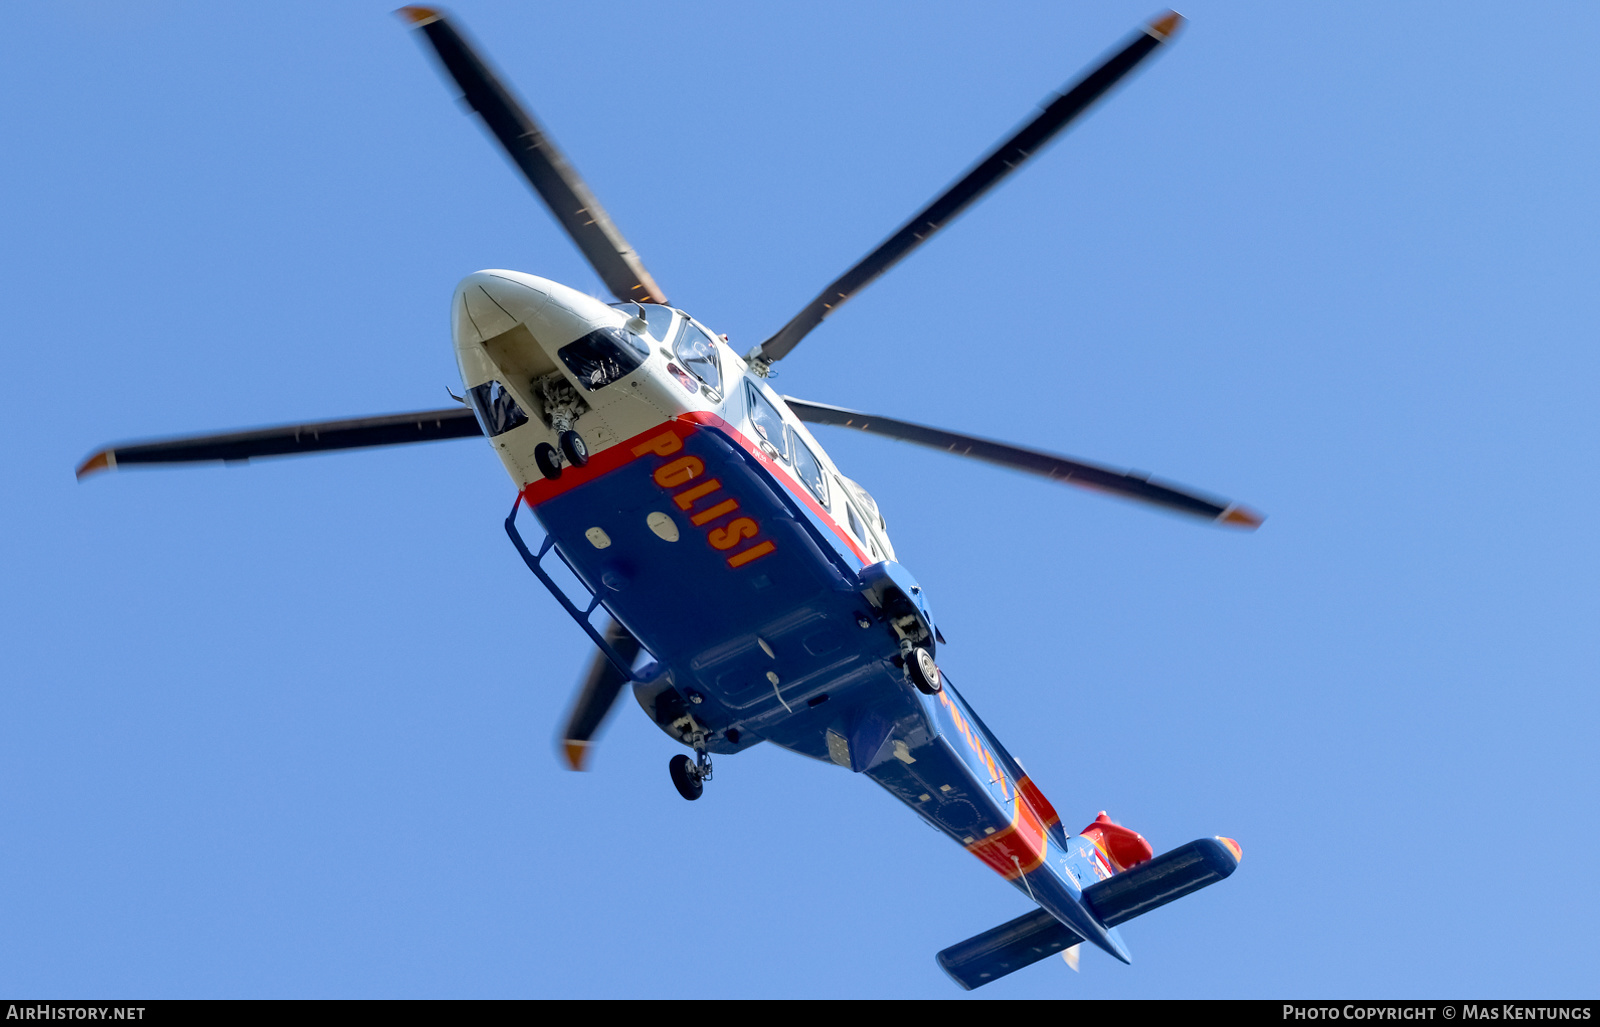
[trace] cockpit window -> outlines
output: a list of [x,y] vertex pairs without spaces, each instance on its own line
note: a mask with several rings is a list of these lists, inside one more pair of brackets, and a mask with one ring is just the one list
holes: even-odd
[[862,543],[875,560],[881,560],[882,557],[876,544],[874,536],[865,528],[853,504],[845,503],[850,530]]
[[869,523],[881,527],[886,531],[886,523],[873,497],[858,483],[852,480],[841,476],[841,480],[846,487],[848,492],[857,500],[861,507],[868,515]]
[[648,347],[642,340],[621,328],[606,327],[598,329],[558,350],[558,355],[584,388],[593,391],[617,381],[641,366],[648,353]]
[[846,510],[851,531],[859,538],[864,539],[866,534],[863,525],[854,508],[846,503]]
[[713,389],[720,392],[721,384],[715,344],[699,327],[689,321],[684,327],[674,347],[675,354],[692,372]]
[[639,304],[648,326],[647,331],[650,337],[658,342],[665,343],[670,339],[669,333],[673,324],[674,311],[668,307],[656,304]]
[[746,386],[750,419],[756,432],[777,451],[779,458],[788,463],[785,425],[781,416],[752,383],[747,381]]
[[826,507],[829,501],[825,474],[817,458],[791,428],[790,433],[790,444],[796,473],[821,504]]
[[487,436],[494,437],[527,423],[528,419],[508,390],[499,381],[491,381],[470,389],[468,395],[481,427]]

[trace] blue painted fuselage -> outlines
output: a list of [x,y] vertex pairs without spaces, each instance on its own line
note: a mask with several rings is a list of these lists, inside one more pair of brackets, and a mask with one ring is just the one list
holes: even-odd
[[522,495],[573,574],[640,641],[656,664],[636,673],[638,702],[664,731],[684,742],[700,731],[710,754],[733,754],[763,740],[870,777],[1084,938],[1126,961],[1126,949],[1081,903],[1082,888],[1111,874],[1090,840],[1066,834],[1049,802],[950,685],[931,697],[915,690],[901,666],[899,638],[909,626],[933,652],[937,629],[921,586],[896,562],[869,563],[857,542],[758,444],[713,415],[680,417],[595,454],[585,468],[568,468],[558,480],[533,482]]

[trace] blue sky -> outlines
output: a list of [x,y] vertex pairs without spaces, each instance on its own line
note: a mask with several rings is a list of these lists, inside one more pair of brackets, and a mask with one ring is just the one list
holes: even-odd
[[[1,45],[4,381],[0,555],[0,992],[48,996],[956,996],[933,952],[1024,911],[1027,901],[864,779],[770,748],[719,761],[705,800],[682,803],[665,775],[674,745],[628,705],[614,715],[590,774],[561,771],[553,741],[588,645],[521,566],[500,528],[513,488],[480,441],[73,482],[74,463],[109,440],[441,406],[455,385],[447,306],[455,281],[477,268],[512,267],[598,291],[597,281],[384,4],[110,4],[77,0],[12,8]],[[1592,996],[1600,890],[1582,866],[1597,846],[1596,312],[1598,11],[1587,5],[1198,4],[1178,42],[1012,181],[836,315],[781,366],[781,391],[1141,469],[1252,504],[1270,516],[1256,535],[1230,533],[896,443],[821,430],[831,454],[879,498],[903,562],[926,584],[950,641],[941,662],[1074,828],[1104,809],[1163,849],[1212,833],[1239,838],[1246,860],[1234,878],[1125,927],[1132,967],[1089,952],[1078,975],[1051,961],[980,991],[977,997]],[[459,4],[453,9],[582,171],[673,300],[745,349],[772,330],[1153,9],[1118,1],[1094,4]]]

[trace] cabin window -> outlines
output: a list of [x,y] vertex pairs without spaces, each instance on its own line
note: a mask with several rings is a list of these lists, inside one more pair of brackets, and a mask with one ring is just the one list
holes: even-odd
[[640,367],[649,351],[647,345],[635,335],[620,328],[606,327],[592,332],[558,350],[558,356],[586,390],[593,391],[615,382]]
[[494,437],[527,423],[528,419],[509,391],[499,381],[491,381],[469,389],[468,396],[484,434],[489,437]]
[[786,446],[786,426],[781,416],[772,405],[760,392],[754,384],[747,381],[746,386],[750,419],[753,427],[760,437],[776,450],[778,457],[786,463],[789,459]]
[[721,382],[714,341],[694,323],[688,322],[684,327],[674,347],[674,352],[682,363],[702,381],[713,389],[720,392]]
[[828,504],[828,493],[825,475],[819,461],[794,431],[790,428],[790,450],[793,456],[795,470],[800,479],[825,508]]

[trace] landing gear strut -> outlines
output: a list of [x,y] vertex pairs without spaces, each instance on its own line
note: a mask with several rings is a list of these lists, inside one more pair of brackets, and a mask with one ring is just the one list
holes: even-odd
[[692,801],[697,799],[703,794],[703,782],[696,772],[696,767],[687,755],[679,754],[672,757],[669,763],[669,773],[676,789],[684,799]]
[[702,795],[705,782],[712,778],[712,763],[705,747],[705,731],[697,730],[687,739],[695,748],[695,757],[692,761],[689,756],[682,754],[674,755],[669,762],[669,773],[676,789],[685,800],[694,801]]
[[547,420],[557,436],[558,447],[542,442],[535,448],[535,462],[545,478],[553,480],[560,476],[564,464],[580,468],[588,464],[589,452],[583,437],[573,428],[573,423],[588,407],[569,384],[558,374],[550,374],[536,382],[543,399]]

